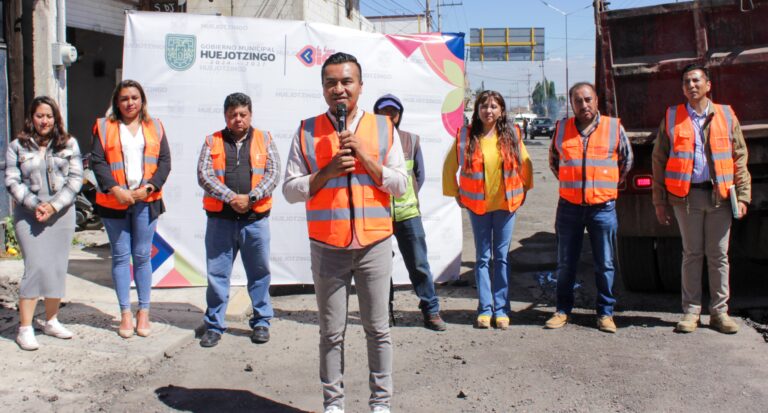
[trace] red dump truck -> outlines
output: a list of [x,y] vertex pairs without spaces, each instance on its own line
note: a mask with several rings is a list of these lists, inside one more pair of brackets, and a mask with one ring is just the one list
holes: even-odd
[[768,0],[700,0],[613,11],[603,0],[595,0],[596,31],[596,83],[601,113],[620,118],[631,140],[636,163],[621,189],[617,205],[619,223],[618,242],[619,270],[626,288],[637,291],[679,291],[682,246],[677,224],[667,227],[657,224],[651,199],[652,147],[666,107],[684,102],[681,77],[682,68],[691,63],[703,64],[710,70],[712,84],[711,99],[718,103],[731,105],[740,121],[748,146],[753,198],[747,216],[732,225],[730,255],[732,280],[735,275],[765,275],[768,264]]

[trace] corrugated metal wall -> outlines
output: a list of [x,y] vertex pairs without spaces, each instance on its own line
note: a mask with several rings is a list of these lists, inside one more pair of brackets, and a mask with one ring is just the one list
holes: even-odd
[[135,6],[131,6],[130,2],[114,0],[67,0],[66,4],[67,14],[67,26],[99,32],[122,36],[124,31],[125,21],[125,9],[135,9]]

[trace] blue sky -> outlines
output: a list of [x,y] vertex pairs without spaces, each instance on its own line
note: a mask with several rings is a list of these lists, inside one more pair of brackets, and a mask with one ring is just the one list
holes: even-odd
[[[545,27],[545,57],[543,72],[549,80],[554,80],[558,94],[565,92],[565,19],[563,15],[545,5],[540,0],[430,0],[433,16],[437,16],[435,6],[438,1],[442,4],[462,4],[458,6],[441,6],[442,32],[463,32],[468,36],[470,28]],[[592,0],[545,0],[551,5],[569,14],[568,19],[568,54],[569,82],[573,84],[578,81],[594,81],[595,31]],[[467,62],[467,71],[472,89],[477,89],[483,82],[486,89],[494,89],[511,98],[511,103],[524,105],[530,83],[531,90],[542,77],[541,62]],[[365,15],[390,15],[423,13],[425,0],[360,0],[361,12]],[[676,2],[675,0],[611,0],[610,9],[637,7]]]

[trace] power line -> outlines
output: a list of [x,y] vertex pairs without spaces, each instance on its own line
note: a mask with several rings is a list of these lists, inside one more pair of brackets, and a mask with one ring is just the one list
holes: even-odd
[[[397,14],[395,10],[390,8],[376,0],[371,0],[371,2],[375,3],[380,9],[376,10],[382,15],[388,15]],[[372,7],[371,3],[369,3],[369,7]],[[380,12],[383,8],[384,12]]]
[[493,80],[511,82],[526,82],[528,81],[527,77],[526,79],[514,79],[484,75],[478,74],[473,74],[473,77],[481,78],[491,80]]
[[420,14],[415,12],[404,6],[395,0],[388,0],[391,1],[391,2],[404,10],[406,10],[409,14],[413,15]]

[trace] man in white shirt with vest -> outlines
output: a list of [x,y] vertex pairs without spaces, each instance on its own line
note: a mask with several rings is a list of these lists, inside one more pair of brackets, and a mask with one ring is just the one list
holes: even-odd
[[363,84],[361,67],[354,56],[344,53],[336,53],[328,58],[321,68],[323,95],[329,107],[327,112],[303,121],[293,138],[287,162],[283,192],[288,203],[305,202],[311,254],[311,265],[317,301],[320,332],[320,377],[323,388],[325,413],[344,412],[343,356],[349,292],[354,278],[367,343],[370,392],[369,405],[372,412],[389,413],[392,390],[392,343],[388,318],[388,300],[392,262],[390,197],[405,194],[407,179],[399,135],[387,117],[364,112],[357,105]]
[[732,185],[735,190],[738,219],[743,217],[751,200],[751,178],[747,168],[747,147],[737,119],[730,106],[715,104],[707,96],[711,86],[708,70],[700,65],[692,64],[683,69],[682,88],[688,103],[669,107],[661,124],[653,151],[653,201],[657,218],[661,225],[670,225],[672,221],[671,206],[682,236],[683,252],[681,293],[684,314],[674,330],[681,333],[692,333],[699,324],[701,308],[703,258],[707,259],[710,294],[710,326],[722,333],[735,334],[739,326],[728,316],[729,278],[728,246],[732,215],[729,192]]

